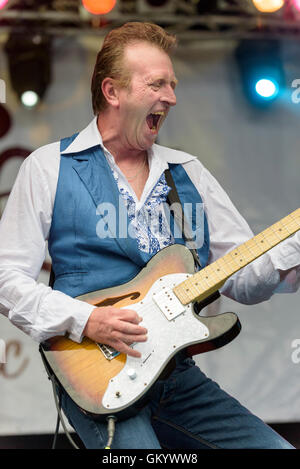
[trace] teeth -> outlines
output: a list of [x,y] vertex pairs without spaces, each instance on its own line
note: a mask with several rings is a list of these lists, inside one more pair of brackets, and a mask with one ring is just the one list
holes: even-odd
[[159,127],[162,120],[161,118],[165,116],[166,114],[166,112],[164,111],[157,111],[150,114],[153,116],[155,115],[160,117],[158,118],[160,119],[155,119],[155,121],[152,120],[152,128],[149,129],[152,131],[157,131]]

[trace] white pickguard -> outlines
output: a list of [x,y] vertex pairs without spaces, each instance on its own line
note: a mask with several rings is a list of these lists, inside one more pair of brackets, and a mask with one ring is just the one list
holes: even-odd
[[[136,310],[143,319],[140,324],[148,329],[148,342],[134,344],[134,349],[141,352],[142,357],[138,358],[127,356],[126,363],[120,373],[111,379],[103,397],[102,405],[107,409],[114,410],[131,405],[143,395],[145,391],[158,377],[171,357],[182,348],[205,339],[209,336],[209,330],[193,313],[192,305],[182,305],[179,301],[174,309],[175,320],[170,313],[171,309],[165,303],[165,296],[162,292],[172,288],[191,275],[184,273],[166,275],[156,281],[141,302],[130,305],[130,309]],[[165,307],[166,311],[162,312]]]

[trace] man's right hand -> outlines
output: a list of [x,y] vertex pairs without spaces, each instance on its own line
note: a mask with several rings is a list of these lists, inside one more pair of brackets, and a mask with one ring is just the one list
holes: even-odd
[[119,352],[128,354],[128,355],[139,358],[142,355],[137,351],[132,349],[129,345],[135,342],[145,342],[147,339],[147,329],[138,324],[143,320],[139,316],[136,311],[128,309],[120,309],[115,307],[107,306],[105,307],[98,307],[93,310],[87,322],[83,332],[83,335],[96,342],[111,346]]

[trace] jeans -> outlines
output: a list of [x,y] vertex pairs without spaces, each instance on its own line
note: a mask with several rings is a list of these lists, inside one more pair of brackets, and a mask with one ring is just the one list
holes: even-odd
[[[291,445],[257,417],[252,414],[235,399],[222,390],[217,384],[205,376],[191,358],[178,359],[177,367],[166,380],[157,381],[151,389],[147,405],[134,417],[116,423],[115,433],[111,449],[239,449],[293,449]],[[84,414],[64,391],[62,397],[62,408],[70,423],[76,431],[86,448],[93,449],[100,449],[105,447],[107,440],[107,424],[97,421]]]

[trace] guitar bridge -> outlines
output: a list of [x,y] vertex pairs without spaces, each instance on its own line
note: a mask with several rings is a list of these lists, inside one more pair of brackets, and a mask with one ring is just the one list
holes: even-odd
[[112,360],[113,359],[121,353],[119,352],[112,347],[108,345],[97,343],[98,346],[101,351],[106,359],[108,360]]

